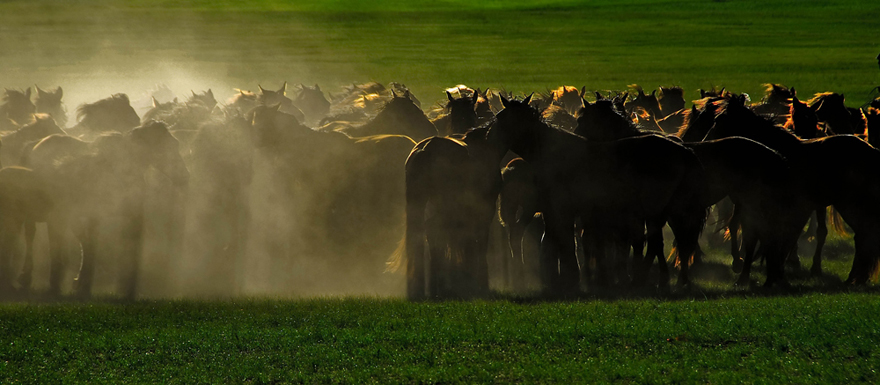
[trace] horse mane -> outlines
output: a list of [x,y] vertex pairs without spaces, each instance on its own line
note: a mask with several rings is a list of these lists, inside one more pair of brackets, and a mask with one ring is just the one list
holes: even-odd
[[823,102],[830,97],[841,96],[841,95],[834,92],[821,92],[820,93],[816,93],[813,97],[809,99],[806,103],[808,106],[812,107],[815,105]]
[[102,99],[92,103],[81,104],[77,109],[77,121],[81,121],[97,111],[105,109],[112,109],[119,105],[129,106],[130,104],[128,96],[123,93],[117,93],[108,98]]

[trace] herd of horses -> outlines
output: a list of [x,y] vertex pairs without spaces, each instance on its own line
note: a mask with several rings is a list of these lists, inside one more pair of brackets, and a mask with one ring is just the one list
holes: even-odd
[[[575,294],[585,285],[647,285],[655,259],[660,272],[658,285],[668,286],[670,276],[664,251],[664,226],[670,227],[678,255],[679,285],[690,285],[690,265],[701,260],[700,235],[712,207],[723,217],[732,237],[733,268],[747,284],[752,264],[760,256],[766,261],[767,285],[786,284],[784,261],[797,257],[796,243],[811,215],[817,215],[817,244],[811,272],[820,274],[828,205],[854,232],[855,254],[848,284],[865,284],[877,273],[880,257],[880,197],[880,153],[874,147],[880,125],[880,99],[863,110],[845,107],[843,95],[825,92],[801,103],[794,89],[768,84],[767,95],[759,104],[723,89],[704,91],[690,108],[678,86],[648,93],[633,85],[631,93],[597,93],[588,102],[586,90],[569,86],[519,99],[507,92],[458,86],[447,89],[444,104],[424,112],[418,99],[402,84],[355,84],[332,96],[315,86],[299,85],[289,99],[286,82],[279,90],[239,91],[225,103],[218,103],[211,90],[193,94],[184,101],[152,99],[151,107],[140,115],[122,93],[77,108],[75,124],[69,124],[60,89],[7,90],[0,105],[0,297],[27,295],[33,288],[36,225],[45,222],[48,239],[48,296],[61,296],[69,259],[77,259],[74,295],[84,298],[91,296],[100,254],[111,248],[122,265],[117,292],[128,299],[138,296],[141,263],[148,243],[171,258],[193,254],[204,279],[229,295],[240,294],[249,255],[257,250],[269,256],[270,279],[287,280],[295,267],[284,261],[295,255],[319,255],[323,262],[352,268],[382,264],[364,255],[406,232],[387,268],[405,268],[408,299],[473,297],[488,294],[493,270],[508,287],[533,257],[522,248],[527,228],[543,222],[536,274],[542,290],[550,294]],[[508,235],[496,267],[488,256],[500,223]]]

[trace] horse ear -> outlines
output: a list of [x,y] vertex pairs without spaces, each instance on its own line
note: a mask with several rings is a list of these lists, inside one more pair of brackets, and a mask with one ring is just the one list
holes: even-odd
[[258,87],[261,93],[264,94],[266,93],[265,89],[262,87],[260,86],[262,85],[258,85]]
[[638,96],[643,97],[641,96],[646,96],[643,90],[644,89],[638,89]]
[[198,95],[193,91],[195,90],[191,90],[191,92],[194,97]]
[[[604,97],[599,91],[595,91],[596,98],[597,102],[599,100],[604,100]],[[582,99],[583,99],[583,94],[582,97],[581,95]],[[585,101],[587,100],[585,99],[584,99]]]
[[656,97],[656,94],[657,90],[655,90],[657,89],[653,90],[651,95],[652,97]]
[[287,82],[285,81],[282,86],[279,90],[278,92],[282,95],[286,95]]
[[59,86],[58,88],[57,86],[56,94],[59,98],[63,97],[63,90],[61,86]]
[[35,90],[36,88],[37,94],[38,95],[43,95],[47,93],[41,89],[36,85],[34,85]]
[[31,96],[31,87],[28,87],[25,91],[25,95],[29,100]]
[[159,103],[154,96],[151,96],[152,107],[155,108],[159,106]]
[[409,89],[405,89],[404,95],[403,96],[404,98],[412,100],[411,94]]
[[318,84],[316,83],[314,87],[314,88],[316,91],[320,91],[320,88]]
[[448,99],[449,101],[453,101],[455,100],[451,93],[449,91],[445,91]]
[[178,99],[179,98],[175,97],[172,102],[176,104],[177,102],[178,104]]
[[503,107],[507,108],[509,103],[508,104],[508,99],[503,94],[499,94],[500,99],[502,103]]
[[593,105],[589,103],[589,101],[584,98],[582,98],[583,104],[584,104],[584,108],[586,108]]
[[523,103],[527,105],[529,104],[534,94],[534,92],[529,95],[529,96],[524,99]]
[[213,93],[211,89],[209,88],[206,93],[208,95],[212,97],[213,99]]
[[586,88],[587,87],[583,86],[580,92],[579,96],[582,98],[584,98],[586,92]]
[[796,96],[796,91],[794,87],[793,87],[791,88],[790,89],[790,93],[793,95],[791,96]]
[[391,90],[392,98],[396,98],[398,97],[394,90],[393,89]]

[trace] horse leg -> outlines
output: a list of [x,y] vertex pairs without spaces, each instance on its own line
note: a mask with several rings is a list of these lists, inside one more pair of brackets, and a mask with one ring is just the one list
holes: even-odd
[[[450,266],[452,262],[449,255],[450,242],[448,229],[440,218],[435,217],[426,221],[424,233],[427,239],[428,249],[428,271],[427,276],[428,290],[427,294],[428,298],[442,297],[448,294],[449,284],[452,272]],[[422,274],[424,274],[424,269],[422,269]]]
[[24,225],[26,246],[25,253],[25,258],[23,268],[18,280],[19,283],[23,292],[29,292],[32,283],[33,265],[33,243],[35,235],[35,223],[32,221],[25,221]]
[[741,251],[738,236],[740,226],[741,206],[735,207],[728,225],[728,231],[730,236],[732,261],[732,271],[735,273],[742,273],[744,262],[740,252]]
[[544,217],[545,223],[545,230],[541,244],[542,266],[542,276],[543,286],[553,293],[559,294],[567,292],[576,292],[579,288],[579,272],[574,249],[574,238],[572,237],[574,218],[570,216],[557,213],[545,213]]
[[128,261],[128,272],[122,276],[123,297],[131,301],[136,297],[138,285],[139,273],[143,247],[143,236],[144,216],[142,205],[138,204],[127,219],[126,233],[125,234],[123,254]]
[[826,208],[816,209],[816,245],[813,257],[813,262],[810,271],[812,276],[817,277],[822,275],[822,266],[821,262],[822,258],[822,250],[826,241],[828,232],[826,218]]
[[742,262],[741,270],[739,278],[735,284],[739,286],[747,286],[750,282],[750,271],[754,260],[758,239],[757,235],[752,227],[747,225],[743,227],[743,238],[742,249],[744,253],[744,258]]
[[12,283],[12,256],[16,238],[19,232],[20,224],[14,219],[10,217],[0,219],[2,228],[0,235],[0,295],[12,294],[14,290]]
[[66,219],[52,220],[47,223],[49,245],[50,263],[50,270],[48,296],[59,297],[61,293],[61,283],[64,273],[64,268],[66,264],[67,252],[70,243],[68,236],[69,227]]
[[677,284],[681,286],[686,286],[690,285],[689,268],[689,261],[695,250],[700,234],[705,217],[705,210],[699,209],[702,214],[698,213],[696,209],[689,213],[671,217],[669,222],[677,241],[678,251],[679,249],[680,271]]
[[85,299],[91,296],[92,283],[94,275],[96,252],[96,244],[98,236],[98,229],[99,221],[95,217],[91,217],[86,220],[85,228],[79,232],[78,237],[82,246],[82,261],[79,273],[76,279],[76,296]]

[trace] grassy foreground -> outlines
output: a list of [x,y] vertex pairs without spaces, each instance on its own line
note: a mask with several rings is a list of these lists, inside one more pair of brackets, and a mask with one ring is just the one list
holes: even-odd
[[643,300],[546,303],[517,303],[508,301],[427,303],[413,304],[397,300],[363,299],[321,299],[298,301],[248,301],[229,303],[187,302],[142,302],[124,305],[109,303],[73,304],[0,304],[0,382],[212,383],[327,382],[607,382],[658,383],[703,382],[832,383],[877,382],[880,363],[880,298],[874,293],[825,294],[815,293],[801,296],[665,301]]

